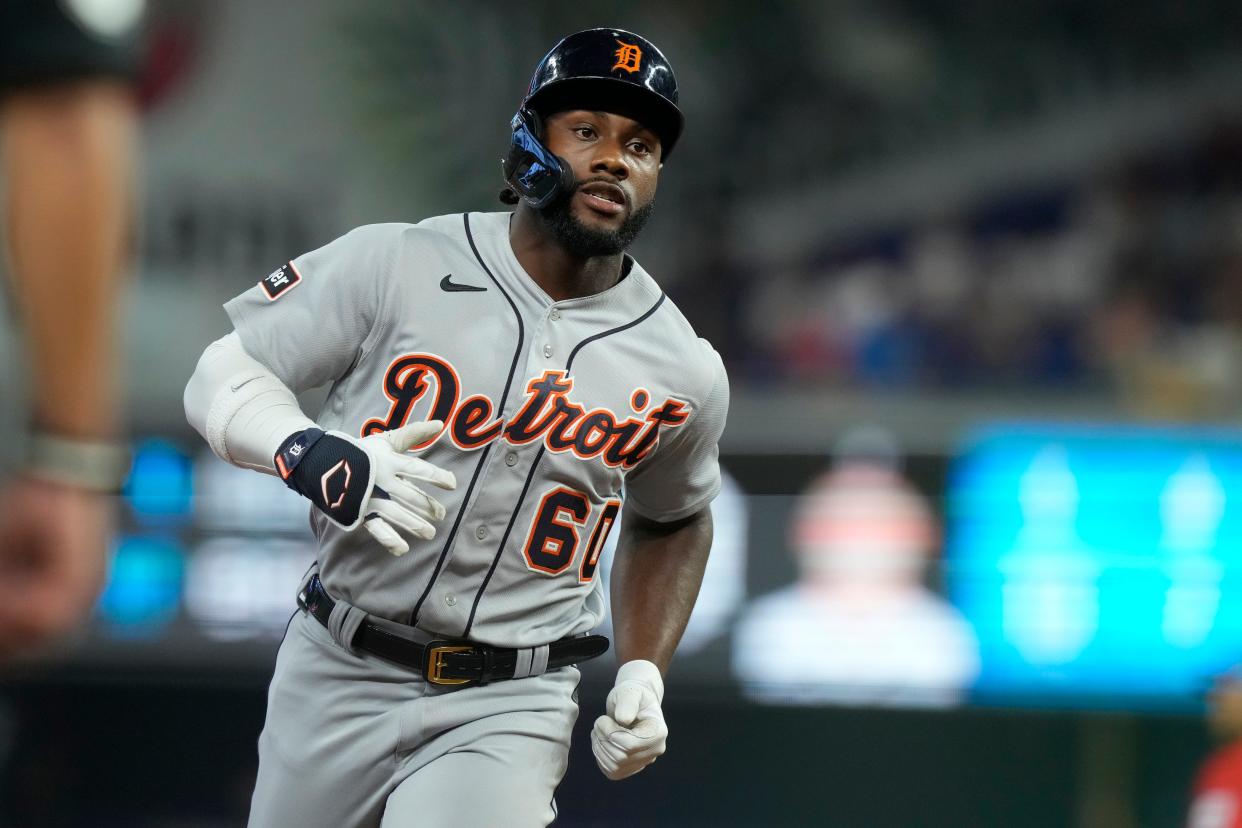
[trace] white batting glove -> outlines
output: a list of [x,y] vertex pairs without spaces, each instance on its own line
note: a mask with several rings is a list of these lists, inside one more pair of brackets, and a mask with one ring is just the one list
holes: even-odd
[[628,777],[640,771],[665,752],[668,730],[661,708],[664,689],[659,669],[654,663],[644,660],[633,660],[622,665],[617,672],[616,681],[606,700],[606,714],[596,719],[591,735],[592,751],[601,770],[608,779],[615,781]]
[[436,531],[434,524],[444,519],[446,511],[444,506],[413,482],[426,482],[445,490],[455,490],[456,481],[453,473],[406,453],[412,447],[440,433],[444,426],[443,421],[427,421],[364,437],[359,443],[371,456],[374,463],[376,487],[390,496],[388,500],[372,497],[367,506],[364,524],[370,534],[393,555],[400,556],[408,551],[409,545],[392,527],[397,525],[417,537],[428,540],[434,538]]
[[360,439],[341,432],[320,433],[318,429],[309,429],[286,439],[276,457],[277,470],[289,486],[308,498],[330,520],[348,532],[363,526],[391,555],[404,555],[410,547],[397,528],[423,540],[435,537],[435,526],[445,515],[445,507],[414,483],[418,480],[450,491],[457,485],[453,474],[405,452],[443,430],[441,420],[415,423]]

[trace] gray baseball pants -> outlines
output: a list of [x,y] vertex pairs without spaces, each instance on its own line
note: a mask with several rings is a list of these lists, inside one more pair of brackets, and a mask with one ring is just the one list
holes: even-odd
[[566,771],[571,732],[578,713],[576,698],[579,670],[568,666],[536,676],[455,690],[428,684],[417,673],[365,653],[354,654],[344,649],[318,621],[303,610],[294,616],[279,651],[268,698],[266,722],[259,740],[259,769],[248,822],[251,828],[369,828],[547,826],[555,817],[554,791]]

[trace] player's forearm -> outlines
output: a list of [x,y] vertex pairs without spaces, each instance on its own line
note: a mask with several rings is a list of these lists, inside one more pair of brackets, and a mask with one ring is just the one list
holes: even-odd
[[611,593],[616,654],[619,663],[640,659],[652,661],[665,673],[688,621],[700,588],[712,541],[712,522],[710,510],[706,508],[691,517],[667,524],[658,523],[627,513],[623,521],[621,538],[611,574]]
[[131,234],[133,149],[136,128],[133,102],[121,84],[93,82],[10,96],[0,114],[4,124],[4,177],[8,186],[8,227],[16,300],[29,353],[34,423],[42,429],[77,437],[110,437],[117,431],[119,418],[118,347],[116,317]]
[[282,442],[292,434],[315,425],[301,410],[295,395],[265,366],[248,355],[235,332],[208,345],[186,387],[183,399],[187,420],[206,440],[217,456],[235,465],[275,474],[273,459]]

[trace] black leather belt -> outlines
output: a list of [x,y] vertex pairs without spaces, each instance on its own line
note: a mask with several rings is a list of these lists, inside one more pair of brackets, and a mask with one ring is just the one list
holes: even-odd
[[[500,648],[465,640],[436,640],[421,644],[399,636],[369,620],[364,620],[351,641],[353,647],[422,673],[429,683],[446,686],[483,685],[493,681],[513,678],[518,661],[518,650]],[[610,642],[605,636],[587,635],[559,640],[549,645],[547,670],[554,669],[595,658],[607,651]],[[318,575],[314,575],[298,603],[327,628],[336,602],[325,592]]]

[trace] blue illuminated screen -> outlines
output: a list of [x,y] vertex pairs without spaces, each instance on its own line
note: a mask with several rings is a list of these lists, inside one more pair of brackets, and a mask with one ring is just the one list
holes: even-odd
[[950,468],[946,519],[946,584],[950,597],[973,625],[980,643],[981,671],[973,693],[977,702],[1077,704],[1129,707],[1176,706],[1198,700],[1214,675],[1242,660],[1242,433],[1145,428],[1065,427],[1007,427],[991,429],[972,440]]

